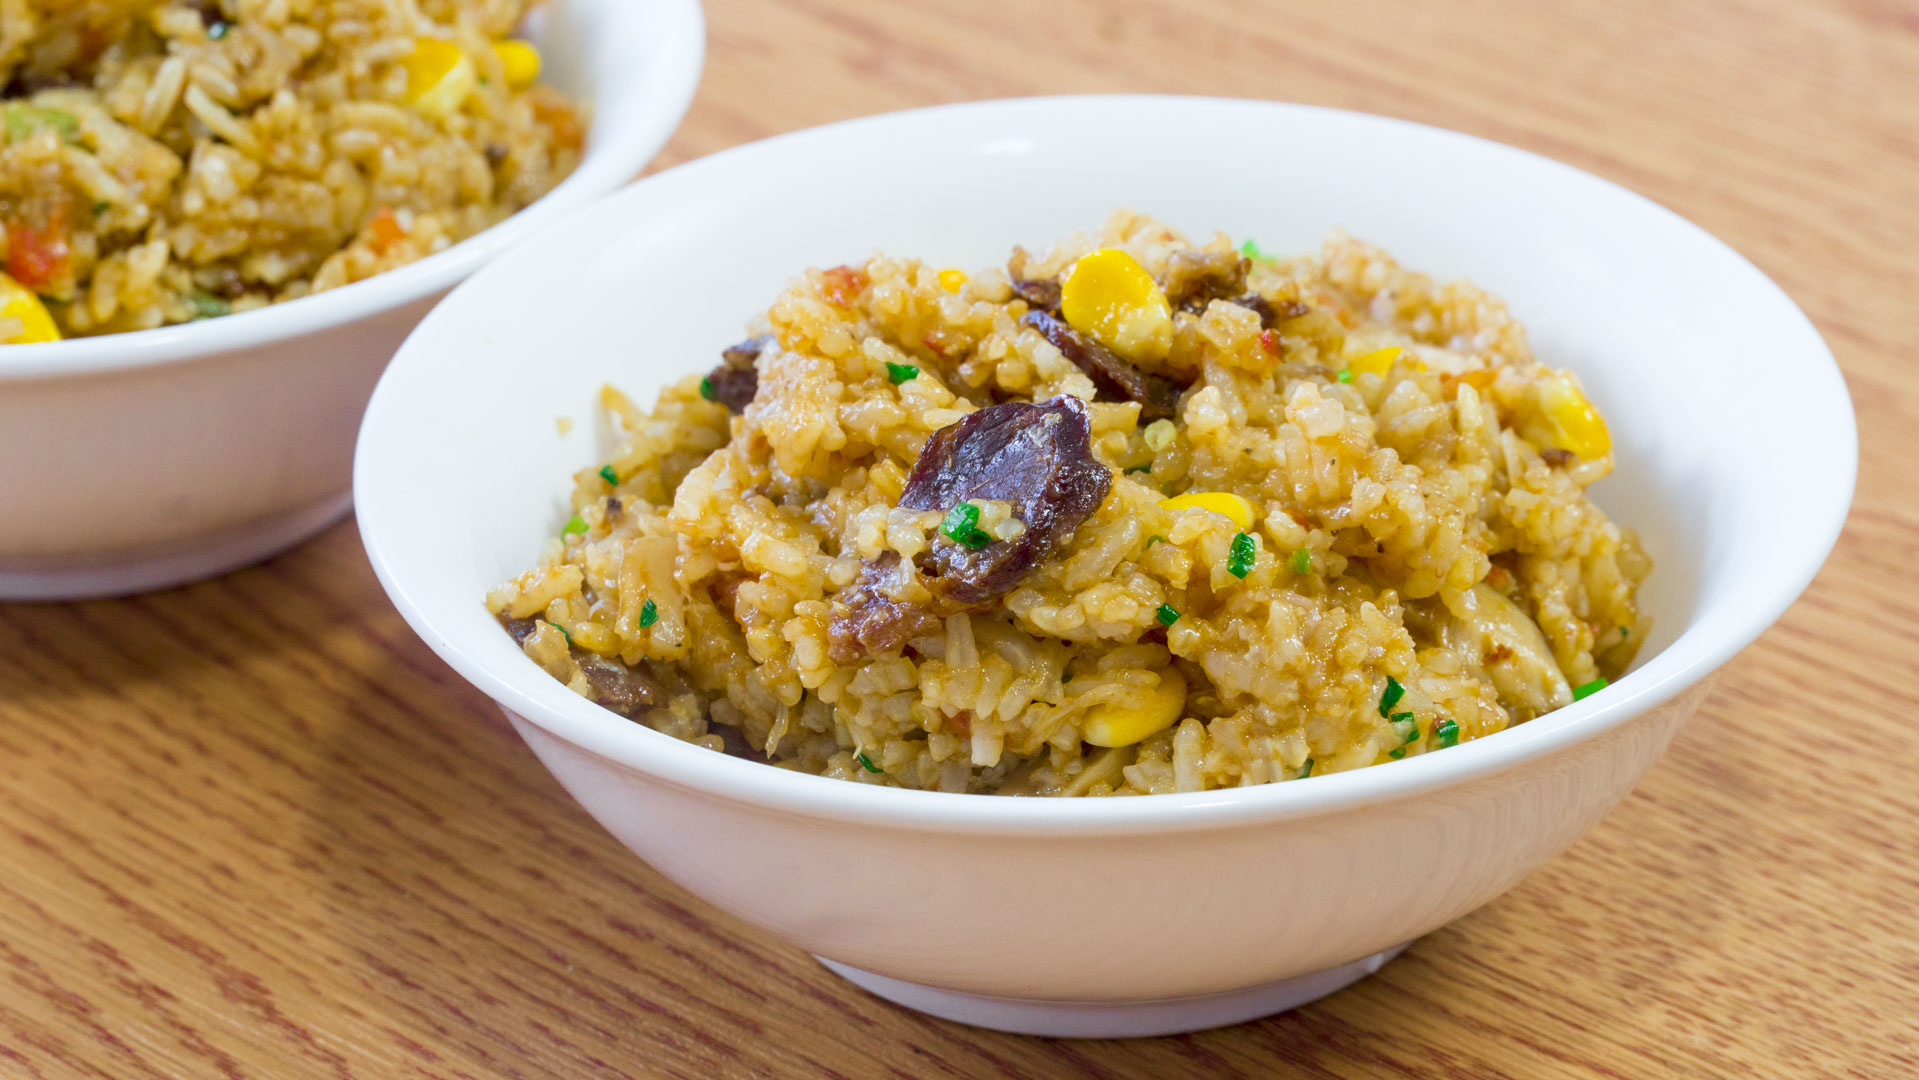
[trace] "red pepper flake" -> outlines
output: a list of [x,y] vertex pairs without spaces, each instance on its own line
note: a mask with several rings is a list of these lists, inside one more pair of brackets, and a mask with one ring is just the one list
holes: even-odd
[[7,223],[7,243],[8,273],[24,287],[37,291],[43,286],[65,276],[69,252],[66,240],[63,208],[57,207],[49,215],[45,228],[37,228],[21,220]]
[[851,308],[858,295],[870,282],[868,275],[861,269],[843,265],[821,271],[824,281],[822,289],[829,302],[840,308]]
[[946,357],[946,350],[936,332],[930,332],[922,336],[922,344],[931,351],[942,358]]
[[1275,330],[1268,329],[1261,332],[1259,336],[1259,341],[1262,347],[1269,353],[1276,356],[1281,354],[1284,346]]
[[406,237],[406,233],[391,207],[381,209],[371,220],[368,227],[370,234],[369,245],[376,255],[384,256],[392,246]]

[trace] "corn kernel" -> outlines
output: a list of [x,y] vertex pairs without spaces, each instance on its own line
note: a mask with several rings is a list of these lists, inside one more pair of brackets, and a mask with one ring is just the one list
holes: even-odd
[[1348,366],[1355,375],[1362,374],[1382,375],[1389,371],[1403,350],[1397,346],[1389,346],[1368,352],[1350,360]]
[[527,42],[514,39],[501,39],[493,43],[493,49],[503,65],[505,82],[510,89],[519,90],[531,85],[537,78],[541,70],[541,57],[536,48]]
[[1187,686],[1185,678],[1174,667],[1159,671],[1159,681],[1152,689],[1140,692],[1136,700],[1125,703],[1101,703],[1089,709],[1081,725],[1081,738],[1091,745],[1103,747],[1129,746],[1171,726],[1179,720],[1186,702]]
[[0,272],[0,333],[11,332],[11,336],[0,337],[0,345],[41,343],[61,340],[61,334],[48,311],[38,296],[6,274]]
[[937,279],[941,288],[948,293],[958,293],[969,278],[965,273],[956,269],[943,269],[938,272]]
[[478,73],[470,58],[454,43],[439,38],[420,38],[403,62],[408,78],[405,102],[427,116],[438,119],[454,114],[478,84]]
[[1061,312],[1070,326],[1089,334],[1127,360],[1150,361],[1164,358],[1170,350],[1172,335],[1171,309],[1163,292],[1141,264],[1124,250],[1109,248],[1095,251],[1079,259],[1062,285]]
[[1200,509],[1223,515],[1231,520],[1240,532],[1250,531],[1256,519],[1256,511],[1248,500],[1236,494],[1224,492],[1190,492],[1162,500],[1159,504],[1161,508],[1177,512],[1192,509]]
[[1558,374],[1548,378],[1540,389],[1536,409],[1520,428],[1520,435],[1537,446],[1568,451],[1586,460],[1605,456],[1611,450],[1610,435],[1606,424],[1578,385],[1567,374]]

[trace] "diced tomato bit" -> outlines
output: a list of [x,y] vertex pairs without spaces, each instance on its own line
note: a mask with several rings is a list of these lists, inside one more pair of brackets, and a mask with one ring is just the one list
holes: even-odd
[[12,221],[7,224],[7,272],[24,287],[35,290],[64,276],[69,253],[65,235],[64,214],[58,207],[49,215],[45,228],[37,228],[23,221]]
[[970,737],[972,713],[967,710],[962,710],[952,716],[947,718],[945,726],[954,734],[961,737]]
[[1261,331],[1259,337],[1260,344],[1267,352],[1276,356],[1282,352],[1282,344],[1276,331],[1270,329]]
[[828,301],[838,307],[850,308],[857,296],[870,282],[864,270],[842,265],[822,271],[825,282],[823,290]]
[[385,255],[392,246],[405,238],[407,234],[391,208],[382,208],[371,220],[368,227],[370,234],[369,245],[377,255]]

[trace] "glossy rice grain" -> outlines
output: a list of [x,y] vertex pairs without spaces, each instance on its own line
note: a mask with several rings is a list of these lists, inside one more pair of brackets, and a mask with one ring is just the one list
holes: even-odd
[[[755,357],[755,390],[738,414],[702,396],[697,375],[668,388],[649,411],[609,387],[602,396],[624,434],[608,460],[578,473],[571,499],[583,527],[551,540],[536,565],[486,598],[501,618],[543,620],[522,646],[533,660],[589,698],[604,693],[576,658],[577,649],[636,670],[659,686],[662,704],[635,712],[636,720],[718,751],[743,745],[776,765],[860,782],[959,792],[1087,795],[1171,792],[1285,781],[1441,752],[1570,703],[1574,689],[1620,675],[1649,629],[1634,597],[1651,564],[1634,539],[1586,497],[1613,464],[1596,415],[1577,430],[1543,411],[1584,402],[1576,377],[1538,362],[1503,304],[1466,283],[1439,284],[1364,244],[1336,235],[1312,256],[1241,260],[1232,237],[1192,241],[1138,214],[1118,213],[1098,233],[964,275],[905,256],[807,272],[778,296],[753,331],[773,335]],[[1139,370],[1180,389],[1165,419],[1143,419],[1139,400],[1112,400],[1032,319],[1081,255],[1123,248],[1174,296],[1172,350]],[[934,497],[907,497],[923,453],[964,433],[963,419],[1002,402],[1039,403],[1066,394],[1084,417],[1087,465],[1101,474],[1085,510],[1054,530],[1025,487],[947,485]],[[955,598],[946,576],[980,552],[1009,551],[1036,524],[1050,541],[1005,587]],[[873,647],[835,648],[834,631],[865,618],[876,628]],[[686,370],[705,370],[727,342],[684,360]],[[614,382],[636,349],[604,360]]]

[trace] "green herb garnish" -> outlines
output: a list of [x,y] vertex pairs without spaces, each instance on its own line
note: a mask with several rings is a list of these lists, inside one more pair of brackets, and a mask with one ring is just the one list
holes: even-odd
[[856,752],[855,757],[858,763],[867,771],[871,773],[878,774],[884,772],[881,768],[875,765],[862,750],[861,752]]
[[648,598],[643,603],[639,613],[638,624],[641,628],[648,628],[658,621],[658,610],[654,599]]
[[978,527],[980,511],[977,505],[962,501],[954,506],[942,521],[941,530],[948,538],[972,550],[978,550],[991,542],[992,537]]
[[1233,576],[1243,579],[1251,572],[1256,562],[1257,548],[1253,537],[1249,534],[1242,532],[1235,535],[1230,545],[1227,569]]
[[192,321],[218,317],[230,314],[232,309],[230,301],[205,293],[196,292],[188,295],[186,299],[194,312]]
[[566,522],[561,531],[562,536],[582,535],[588,531],[588,526],[582,516],[576,513]]
[[1378,708],[1380,717],[1389,717],[1394,706],[1404,697],[1405,689],[1394,677],[1388,675],[1385,688],[1382,693]]
[[1162,604],[1157,607],[1156,616],[1159,622],[1165,626],[1170,626],[1180,618],[1180,611],[1166,604]]
[[1339,370],[1336,376],[1336,381],[1345,384],[1350,384],[1353,380],[1353,372],[1348,368]]
[[898,364],[887,361],[886,366],[890,382],[896,386],[912,380],[918,377],[921,369],[911,364]]
[[53,130],[64,142],[78,143],[80,134],[79,121],[75,115],[66,111],[14,102],[6,104],[0,115],[0,126],[4,126],[6,141],[10,143],[22,141],[42,130]]
[[1253,239],[1249,238],[1239,248],[1242,255],[1257,260],[1265,260],[1271,257],[1264,253]]
[[1391,722],[1397,732],[1402,738],[1403,743],[1410,743],[1419,738],[1419,732],[1416,715],[1410,711],[1394,714],[1391,718]]
[[1123,473],[1127,474],[1146,473],[1151,473],[1151,463],[1147,464],[1128,466],[1123,469]]
[[1451,718],[1441,720],[1433,727],[1433,735],[1438,746],[1444,748],[1456,746],[1459,741],[1459,732],[1458,725]]
[[1295,575],[1304,575],[1310,572],[1311,566],[1311,552],[1307,548],[1294,551],[1290,558],[1290,568]]
[[1619,636],[1623,639],[1629,636],[1630,630],[1628,627],[1622,626],[1619,629]]
[[715,400],[715,394],[710,377],[702,377],[699,384],[699,392],[702,398],[709,401]]
[[1599,677],[1587,683],[1573,689],[1573,697],[1575,701],[1581,700],[1605,688],[1608,684],[1608,680],[1603,677]]
[[617,471],[609,464],[601,467],[598,471],[598,475],[610,485],[617,486],[619,481]]
[[1393,748],[1388,753],[1388,757],[1395,760],[1402,759],[1406,753],[1405,747]]
[[93,217],[97,219],[107,213],[111,208],[111,203],[107,201],[99,201],[92,204],[91,211]]
[[547,624],[562,634],[569,646],[573,645],[573,640],[565,627],[557,623],[548,621]]
[[1146,546],[1149,550],[1154,543],[1167,543],[1168,541],[1162,536],[1156,534],[1149,537]]
[[1303,779],[1311,776],[1315,765],[1314,759],[1308,757],[1305,761],[1298,779]]

